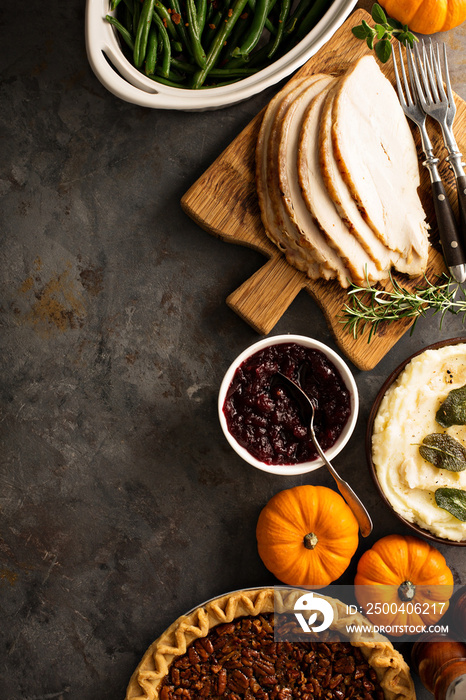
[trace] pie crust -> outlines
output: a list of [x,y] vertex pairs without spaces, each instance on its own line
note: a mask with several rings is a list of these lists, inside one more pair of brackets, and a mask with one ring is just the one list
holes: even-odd
[[[232,622],[236,618],[244,616],[255,616],[265,613],[288,611],[293,608],[294,601],[303,594],[304,590],[292,589],[257,588],[238,591],[221,596],[177,619],[147,650],[132,676],[127,689],[126,700],[156,700],[159,696],[159,688],[174,659],[186,653],[188,645],[197,638],[205,637],[213,627],[219,624]],[[348,615],[345,604],[336,599],[323,596],[332,606],[335,617],[329,629],[340,634],[343,639],[360,648],[369,665],[374,669],[386,700],[415,700],[415,690],[408,666],[401,655],[393,647],[390,641],[375,631],[371,623],[359,613]],[[346,625],[363,625],[371,631],[365,633],[361,642],[362,634],[358,634],[358,641],[353,641],[346,632]]]

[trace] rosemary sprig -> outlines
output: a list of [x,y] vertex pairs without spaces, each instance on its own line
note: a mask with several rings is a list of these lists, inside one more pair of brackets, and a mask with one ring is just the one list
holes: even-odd
[[[396,321],[403,319],[415,319],[410,332],[412,333],[417,320],[420,316],[425,316],[428,309],[433,309],[433,314],[440,313],[440,328],[446,312],[466,317],[466,291],[450,277],[444,273],[438,277],[438,284],[431,283],[425,276],[426,287],[416,287],[411,291],[402,286],[390,275],[392,289],[386,290],[377,288],[369,285],[365,287],[351,284],[347,291],[351,301],[343,307],[341,321],[352,334],[355,339],[370,326],[368,341],[369,342],[381,323]],[[460,289],[462,298],[456,300],[456,294]]]
[[377,2],[372,6],[371,15],[376,25],[372,27],[363,19],[361,25],[352,28],[352,33],[358,38],[365,41],[370,49],[374,50],[379,60],[383,63],[387,62],[392,52],[392,46],[390,40],[392,37],[397,39],[404,45],[413,47],[414,42],[418,40],[416,36],[409,30],[408,26],[403,24],[394,18],[387,17],[382,7]]

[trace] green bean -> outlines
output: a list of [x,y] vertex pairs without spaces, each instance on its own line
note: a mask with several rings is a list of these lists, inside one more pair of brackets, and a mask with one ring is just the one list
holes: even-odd
[[219,78],[231,76],[244,76],[244,77],[255,74],[258,69],[252,68],[239,68],[235,69],[221,68],[213,68],[209,73],[209,77],[217,77]]
[[[270,0],[269,3],[268,12],[268,16],[270,16],[274,9],[277,3],[277,0]],[[278,12],[279,14],[279,11]]]
[[115,8],[115,16],[109,15],[105,18],[113,25],[120,38],[123,52],[140,71],[156,81],[175,87],[202,89],[238,81],[262,69],[290,49],[310,31],[323,14],[330,0],[241,0],[109,0],[111,8]]
[[144,60],[147,48],[147,43],[150,26],[151,25],[155,0],[144,0],[139,22],[137,27],[136,36],[134,44],[134,62],[136,67],[140,68]]
[[160,83],[171,87],[180,88],[180,84],[176,81],[168,79],[160,75],[155,76],[155,75],[151,76],[148,76],[155,81]]
[[314,27],[317,22],[321,17],[327,5],[329,5],[329,0],[316,0],[312,7],[304,17],[297,31],[297,36],[298,40],[304,38],[310,30]]
[[157,14],[153,14],[153,22],[157,25],[158,31],[158,37],[161,44],[163,48],[163,56],[161,70],[162,76],[168,78],[170,68],[171,58],[171,48],[170,39],[166,28],[161,18]]
[[[231,75],[249,76],[257,72],[258,68],[248,68],[240,67],[231,69],[227,68],[213,68],[209,73],[209,77],[227,77]],[[172,67],[187,73],[193,73],[197,70],[193,65],[177,59],[173,58],[171,62]]]
[[231,10],[231,15],[222,24],[217,33],[207,56],[206,67],[194,74],[192,82],[192,88],[200,88],[204,83],[210,70],[212,69],[222,49],[226,40],[233,29],[239,17],[242,13],[248,0],[236,0]]
[[282,0],[278,22],[278,27],[276,35],[271,49],[268,54],[269,59],[273,57],[277,51],[283,38],[285,23],[289,13],[291,5],[291,0]]
[[188,53],[192,56],[193,52],[187,30],[186,29],[180,7],[179,0],[170,0],[173,9],[180,19],[178,23],[174,23],[178,32],[180,40],[186,49]]
[[141,10],[141,4],[139,0],[133,0],[133,34],[135,34],[137,30],[139,23],[140,16]]
[[274,39],[275,38],[271,37],[270,41],[262,47],[251,54],[248,63],[248,67],[257,67],[264,68],[264,63],[273,43]]
[[198,33],[199,37],[201,37],[206,20],[207,12],[207,0],[198,0],[197,5],[197,10],[196,14]]
[[249,57],[237,57],[229,59],[223,66],[225,68],[231,69],[238,68],[243,68],[248,65],[249,61]]
[[199,35],[197,21],[197,11],[194,0],[185,0],[187,21],[186,25],[188,28],[188,33],[191,29],[198,37]]
[[[268,28],[271,33],[275,35],[277,29],[273,23],[271,22],[279,19],[280,9],[278,12],[278,16],[273,17],[272,15],[278,0],[270,0],[268,10],[268,17],[264,28]],[[277,15],[277,12],[275,11],[274,15]],[[291,4],[294,2],[291,0]]]
[[171,40],[171,44],[172,50],[176,53],[182,53],[183,49],[183,46],[181,42],[177,41]]
[[236,76],[238,77],[233,77],[225,81],[219,82],[215,82],[215,84],[213,85],[204,85],[200,87],[201,91],[202,89],[206,90],[210,89],[213,87],[218,87],[227,86],[232,84],[238,82],[244,78],[241,76]]
[[122,19],[122,23],[126,28],[131,35],[133,35],[133,15],[134,9],[132,0],[123,0],[124,6],[119,9],[117,15],[118,19]]
[[230,36],[228,41],[224,47],[220,59],[221,61],[225,61],[229,60],[232,56],[234,51],[239,44],[242,37],[244,33],[248,26],[247,18],[247,13],[243,13],[239,18]]
[[170,35],[174,40],[178,40],[178,35],[174,24],[171,16],[167,9],[159,0],[155,0],[154,12],[158,14],[163,21]]
[[267,44],[256,50],[246,57],[241,57],[232,59],[223,67],[230,69],[235,69],[243,67],[251,68],[256,67],[260,69],[264,67],[263,62],[267,60],[267,55],[273,44],[274,39],[272,37]]
[[[274,34],[276,33],[276,29],[273,25],[268,16],[265,22],[265,28],[270,32]],[[255,12],[256,4],[256,0],[248,0],[249,7],[250,7],[253,13]],[[268,9],[268,15],[273,8],[275,4],[275,0],[273,0]]]
[[125,7],[123,9],[124,25],[127,29],[130,34],[132,35],[133,31],[133,11],[131,7],[131,11],[125,3]]
[[294,31],[297,24],[301,18],[307,11],[313,0],[301,0],[296,7],[290,15],[285,27],[285,33],[288,34]]
[[[203,45],[209,48],[217,30],[219,25],[222,20],[223,14],[223,10],[217,10],[211,19],[208,25],[204,28],[204,32],[202,37]],[[227,5],[228,8],[228,2]]]
[[186,4],[188,25],[188,33],[190,37],[193,55],[198,65],[201,69],[206,67],[206,55],[201,43],[200,35],[197,20],[196,8],[194,0],[186,0]]
[[241,56],[230,59],[223,67],[229,69],[233,69],[256,66],[263,61],[265,62],[268,54],[273,44],[274,39],[272,36],[268,43],[263,46],[259,49],[256,48],[251,54],[245,56]]
[[180,87],[179,83],[183,83],[185,80],[185,76],[177,73],[171,70],[170,69],[167,76],[163,75],[163,72],[161,68],[157,68],[156,73],[159,77],[166,78],[171,81],[178,84],[178,87]]
[[207,4],[206,23],[209,23],[214,12],[214,4],[213,0],[208,0]]
[[110,15],[106,15],[106,20],[116,28],[125,42],[132,51],[134,50],[134,44],[133,39],[129,31],[114,17]]
[[151,27],[148,38],[146,58],[145,65],[145,72],[148,76],[152,75],[155,71],[157,59],[158,43],[157,35],[157,31],[152,27]]
[[238,51],[236,55],[248,55],[256,46],[262,34],[267,17],[268,9],[268,0],[257,0],[256,7],[251,25],[247,35]]
[[195,73],[197,69],[194,65],[185,61],[179,59],[173,58],[171,60],[171,66],[177,69],[190,74]]
[[[215,87],[219,87],[223,85],[228,85],[258,72],[260,68],[246,68],[235,70],[237,69],[232,70],[220,68],[214,68],[209,73],[209,78],[220,79],[225,78],[222,82],[215,81]],[[202,89],[208,89],[212,85],[204,85],[199,88]]]

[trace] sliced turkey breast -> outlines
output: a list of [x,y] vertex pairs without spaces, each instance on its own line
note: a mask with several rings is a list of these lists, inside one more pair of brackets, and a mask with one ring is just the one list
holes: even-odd
[[301,92],[312,85],[324,81],[322,86],[329,80],[328,76],[319,74],[303,79],[291,86],[287,85],[272,99],[264,115],[256,147],[256,182],[262,221],[268,237],[282,250],[290,263],[307,274],[312,279],[322,278],[327,279],[335,279],[337,266],[345,276],[349,274],[340,261],[336,260],[333,268],[323,265],[321,259],[317,262],[313,250],[288,215],[281,197],[278,175],[278,145],[277,134],[282,119],[288,107]]
[[411,132],[395,91],[391,84],[383,74],[372,56],[364,56],[343,76],[336,91],[333,109],[332,141],[335,157],[342,175],[364,218],[379,237],[391,250],[398,251],[406,261],[410,274],[421,274],[426,270],[428,250],[428,240],[425,216],[417,191],[420,181],[416,148]]
[[275,173],[276,183],[270,193],[273,204],[276,208],[282,207],[293,226],[294,235],[301,251],[310,250],[314,258],[320,265],[322,277],[329,278],[328,270],[333,271],[341,285],[347,287],[352,278],[351,272],[336,250],[328,244],[325,236],[308,210],[301,195],[297,175],[297,147],[301,119],[295,116],[303,112],[307,104],[328,85],[334,81],[328,77],[314,82],[296,92],[289,93],[288,98],[282,102],[275,117],[270,136],[268,170]]
[[[269,103],[262,120],[256,146],[256,185],[262,221],[267,235],[270,239],[286,256],[293,265],[292,255],[294,251],[282,212],[278,211],[273,207],[269,193],[269,189],[272,185],[273,175],[268,169],[268,148],[271,130],[279,106],[289,93],[298,88],[300,84],[306,82],[305,78],[294,84],[287,83],[284,87]],[[319,277],[319,266],[310,260],[307,273],[313,280]]]
[[305,92],[296,101],[295,110],[289,109],[283,121],[282,134],[279,150],[279,177],[286,204],[299,212],[304,205],[324,234],[329,245],[335,250],[351,273],[352,280],[362,285],[367,281],[374,282],[388,277],[389,265],[382,269],[378,268],[374,261],[342,220],[325,187],[320,168],[319,157],[319,135],[322,109],[328,93],[332,86],[331,83],[309,102]]
[[[388,249],[363,218],[340,172],[334,155],[332,141],[332,109],[337,85],[328,91],[321,114],[319,134],[319,167],[324,185],[342,220],[364,248],[375,263],[379,270],[387,270],[399,260],[401,254]],[[301,140],[301,153],[305,154],[309,147],[306,142],[308,136],[305,122]],[[308,196],[304,189],[304,197]]]

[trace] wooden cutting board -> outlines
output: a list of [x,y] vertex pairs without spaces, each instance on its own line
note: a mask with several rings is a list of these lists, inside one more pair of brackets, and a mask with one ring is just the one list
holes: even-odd
[[[228,242],[248,246],[261,252],[270,260],[227,298],[227,304],[259,333],[267,336],[301,289],[305,289],[319,304],[341,350],[359,369],[370,370],[375,366],[412,324],[408,320],[403,320],[381,325],[369,344],[367,331],[355,338],[345,328],[341,320],[343,307],[347,301],[347,292],[333,281],[311,281],[305,275],[288,264],[281,253],[266,236],[261,220],[255,185],[255,145],[262,117],[263,110],[249,124],[186,193],[181,201],[184,211],[208,232]],[[340,76],[356,59],[370,52],[365,43],[352,35],[351,28],[361,23],[362,18],[372,24],[369,14],[363,10],[357,10],[351,15],[324,47],[292,77],[291,82],[314,73],[327,73]],[[445,269],[439,246],[428,172],[421,164],[423,159],[417,127],[412,126],[418,148],[421,176],[420,196],[431,227],[432,248],[430,252],[427,279],[432,280]],[[454,129],[461,152],[466,153],[466,104],[459,97],[455,96],[458,109]],[[455,212],[457,214],[456,194],[454,177],[443,159],[440,171]],[[430,119],[429,130],[436,155],[442,159],[446,155],[440,130]],[[408,289],[423,285],[424,279],[410,280],[402,275],[394,275]],[[387,77],[394,83],[392,61],[381,67]]]

